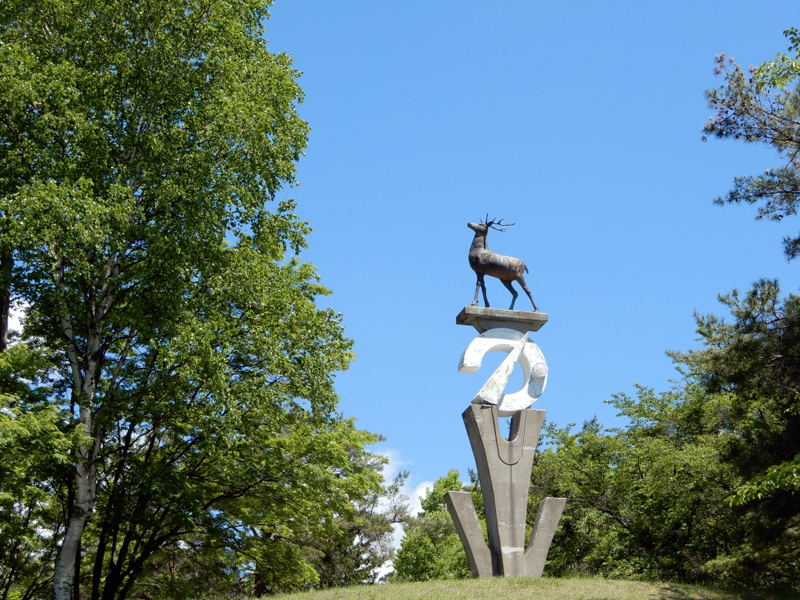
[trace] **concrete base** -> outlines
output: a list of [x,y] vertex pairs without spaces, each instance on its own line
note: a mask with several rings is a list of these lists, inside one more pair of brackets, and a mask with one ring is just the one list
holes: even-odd
[[554,532],[567,499],[546,498],[540,505],[528,548],[525,550],[525,528],[530,480],[534,455],[545,414],[545,410],[520,410],[512,418],[509,439],[505,440],[500,431],[496,406],[473,404],[462,414],[474,454],[483,495],[489,542],[486,546],[469,493],[449,492],[444,497],[468,557],[473,577],[504,576],[541,576]]
[[489,577],[493,575],[491,554],[486,544],[470,494],[466,492],[450,491],[445,494],[445,501],[465,550],[473,577],[477,578],[484,577]]
[[548,313],[498,309],[482,307],[474,305],[464,307],[455,320],[458,325],[471,325],[480,333],[497,328],[503,328],[512,329],[524,333],[530,331],[538,331],[548,320]]
[[535,522],[531,534],[531,538],[525,554],[525,576],[534,577],[541,577],[555,530],[557,526],[566,503],[566,499],[549,497],[541,501],[539,505]]

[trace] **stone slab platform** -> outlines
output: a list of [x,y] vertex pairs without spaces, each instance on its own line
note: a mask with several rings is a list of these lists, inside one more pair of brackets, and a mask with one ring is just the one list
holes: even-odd
[[495,328],[508,328],[524,333],[530,331],[537,332],[548,320],[548,314],[539,312],[508,310],[470,305],[463,308],[456,318],[456,324],[472,326],[480,333]]

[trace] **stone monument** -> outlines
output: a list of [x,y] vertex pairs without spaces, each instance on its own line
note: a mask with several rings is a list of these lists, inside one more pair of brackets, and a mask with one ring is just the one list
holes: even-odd
[[[528,408],[544,393],[548,369],[542,352],[528,334],[539,330],[549,320],[546,313],[493,309],[488,307],[484,290],[485,307],[477,306],[478,291],[483,285],[483,274],[473,265],[472,248],[470,264],[478,274],[475,302],[461,311],[456,320],[457,324],[473,326],[480,334],[468,346],[461,358],[458,371],[468,373],[476,373],[486,352],[505,351],[507,356],[479,391],[462,415],[476,462],[484,503],[489,542],[487,546],[469,493],[450,491],[445,496],[445,501],[467,555],[473,577],[510,576],[541,577],[553,536],[566,502],[566,498],[546,498],[540,503],[527,547],[525,541],[528,495],[534,455],[546,411]],[[503,392],[517,362],[522,367],[524,383],[522,390],[507,394]],[[485,223],[468,225],[476,232],[476,240],[482,232],[484,249],[486,231],[494,222]],[[512,417],[508,439],[503,438],[498,417]],[[506,282],[512,275],[503,275],[480,264],[481,270]],[[506,262],[517,261],[527,270],[519,259],[494,255]],[[523,279],[515,276],[527,293],[531,296]],[[517,295],[509,283],[505,286],[513,292],[512,308]]]

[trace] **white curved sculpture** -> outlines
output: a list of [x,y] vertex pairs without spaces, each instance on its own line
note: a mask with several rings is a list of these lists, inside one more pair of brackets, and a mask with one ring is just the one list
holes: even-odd
[[[503,351],[509,354],[474,398],[472,403],[486,403],[498,405],[498,416],[505,417],[511,416],[518,411],[527,408],[541,396],[546,386],[548,369],[543,354],[537,345],[524,333],[505,328],[496,328],[485,332],[472,341],[461,356],[458,372],[475,373],[480,368],[483,356],[488,352]],[[523,388],[511,394],[502,394],[517,361],[521,365],[523,372]]]

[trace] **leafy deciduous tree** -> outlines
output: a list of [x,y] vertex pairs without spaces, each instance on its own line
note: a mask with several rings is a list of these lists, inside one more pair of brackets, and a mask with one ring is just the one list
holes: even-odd
[[719,462],[720,440],[712,426],[725,407],[706,398],[691,398],[691,390],[681,388],[659,395],[640,387],[636,400],[620,394],[610,402],[631,422],[627,427],[606,431],[593,419],[575,433],[549,425],[546,434],[553,445],[538,454],[533,468],[529,520],[532,525],[538,501],[549,495],[569,498],[548,556],[547,572],[556,575],[584,573],[604,576],[692,582],[721,581],[723,577],[705,570],[706,564],[737,547],[744,535],[743,526],[736,527],[727,499],[738,482],[732,467]]
[[[213,558],[224,580],[272,589],[288,581],[312,581],[317,575],[302,558],[297,538],[330,534],[379,483],[378,473],[366,466],[364,445],[377,439],[337,416],[333,376],[351,361],[351,343],[343,334],[338,314],[315,307],[315,296],[326,293],[312,267],[289,255],[300,253],[309,228],[295,217],[291,200],[267,209],[280,187],[291,185],[309,128],[295,110],[302,97],[289,56],[268,53],[263,36],[269,0],[50,0],[43,2],[9,0],[0,4],[0,223],[0,319],[4,322],[8,296],[26,302],[25,342],[46,357],[53,376],[47,393],[18,398],[5,414],[4,428],[25,427],[29,415],[40,415],[36,432],[71,441],[68,479],[57,492],[64,497],[63,522],[53,517],[47,527],[59,546],[52,578],[53,599],[62,600],[87,592],[93,600],[123,598],[174,549]],[[36,481],[58,482],[57,476],[33,474]],[[15,505],[15,515],[23,519],[25,506]],[[62,457],[60,441],[49,451]]]
[[321,589],[352,585],[376,583],[386,577],[380,571],[394,556],[395,552],[392,546],[394,527],[408,523],[410,516],[406,497],[400,491],[409,473],[402,471],[386,487],[374,492],[356,505],[355,513],[350,518],[337,520],[342,535],[325,539],[308,539],[305,551],[310,555],[308,560],[320,577],[314,588]]
[[20,597],[24,599],[40,596],[46,589],[57,547],[56,542],[63,529],[67,499],[64,484],[69,475],[70,451],[76,441],[62,431],[59,410],[44,401],[49,390],[47,379],[52,372],[48,357],[24,344],[18,343],[0,352],[0,458],[0,581],[0,597],[4,600],[21,589],[26,590]]
[[405,529],[405,534],[394,562],[394,573],[391,578],[396,581],[424,581],[434,579],[466,578],[471,575],[466,555],[444,501],[444,495],[449,491],[469,491],[476,492],[475,486],[463,486],[459,479],[459,472],[452,468],[447,475],[439,478],[421,501],[422,512],[410,520]]

